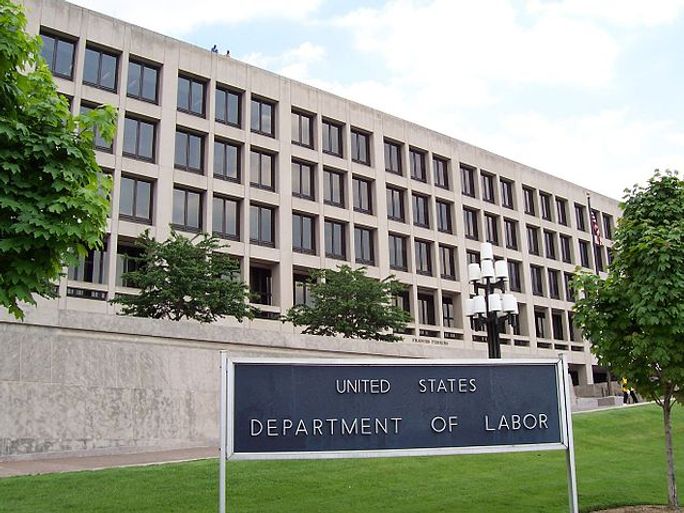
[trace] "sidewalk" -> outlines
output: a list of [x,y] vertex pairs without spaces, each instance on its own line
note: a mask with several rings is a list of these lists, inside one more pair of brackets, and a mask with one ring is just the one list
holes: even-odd
[[136,466],[188,461],[218,457],[218,448],[210,447],[200,447],[198,448],[169,450],[138,453],[94,456],[67,456],[60,458],[48,458],[37,460],[9,461],[0,461],[0,478],[12,476],[93,470],[116,467]]

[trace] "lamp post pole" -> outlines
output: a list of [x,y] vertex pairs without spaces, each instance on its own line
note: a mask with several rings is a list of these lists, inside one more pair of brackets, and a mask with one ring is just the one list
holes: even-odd
[[[466,315],[472,319],[476,329],[486,328],[488,347],[488,355],[491,360],[501,358],[500,339],[500,330],[505,329],[506,323],[515,326],[517,322],[518,310],[517,299],[511,294],[505,293],[506,283],[509,279],[507,264],[505,260],[494,261],[492,245],[484,242],[481,246],[481,264],[473,263],[468,265],[469,282],[473,285],[475,296],[466,300]],[[485,294],[480,294],[481,290]]]

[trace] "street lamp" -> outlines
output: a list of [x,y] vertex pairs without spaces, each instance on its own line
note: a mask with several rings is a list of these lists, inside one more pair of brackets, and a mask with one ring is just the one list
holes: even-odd
[[[503,260],[494,261],[492,245],[486,242],[481,244],[481,264],[473,263],[468,264],[468,279],[474,288],[475,296],[466,300],[465,308],[467,316],[472,319],[475,329],[482,330],[486,326],[489,358],[501,358],[499,331],[505,329],[506,323],[515,326],[517,322],[518,306],[515,296],[509,293],[505,293],[506,283],[509,279],[507,262]],[[484,295],[480,295],[479,291],[484,291]]]

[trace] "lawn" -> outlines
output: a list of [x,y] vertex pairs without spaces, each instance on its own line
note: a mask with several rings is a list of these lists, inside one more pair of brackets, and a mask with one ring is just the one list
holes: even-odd
[[[302,461],[240,462],[228,463],[228,512],[253,513],[315,512],[340,513],[390,512],[395,513],[479,512],[494,513],[568,512],[564,451],[553,452],[437,457]],[[205,460],[178,464],[0,479],[0,512],[23,513],[90,513],[107,512],[184,513],[217,511],[217,460]],[[581,511],[587,511],[627,504],[666,503],[666,487],[661,410],[655,405],[574,415],[575,438]],[[684,458],[684,412],[678,407],[673,415],[676,454]]]

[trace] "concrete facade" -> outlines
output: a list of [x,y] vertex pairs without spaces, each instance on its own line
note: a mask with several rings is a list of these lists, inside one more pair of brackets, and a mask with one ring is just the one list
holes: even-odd
[[[591,225],[584,188],[450,137],[284,77],[59,0],[25,0],[30,31],[71,49],[68,73],[52,64],[58,89],[70,100],[72,112],[103,104],[113,104],[119,111],[117,136],[111,148],[97,148],[97,161],[115,179],[105,252],[93,252],[79,268],[70,269],[59,285],[59,299],[39,302],[24,325],[0,323],[0,386],[12,414],[0,419],[1,454],[108,447],[211,440],[217,384],[209,381],[219,345],[235,344],[243,350],[279,354],[292,348],[310,355],[340,353],[449,357],[486,357],[486,333],[472,330],[461,305],[471,292],[467,279],[467,262],[478,254],[481,241],[493,241],[495,257],[516,263],[521,285],[514,291],[520,306],[520,326],[502,335],[502,357],[551,357],[566,352],[575,382],[592,385],[597,368],[588,343],[572,325],[572,303],[563,281],[579,264],[594,270],[598,261],[591,248]],[[217,232],[230,245],[226,251],[240,259],[243,279],[261,295],[262,317],[241,325],[228,318],[209,328],[192,323],[156,328],[147,321],[116,318],[116,308],[106,301],[118,294],[135,293],[121,279],[134,238],[147,229],[160,241],[168,237],[172,226],[190,236],[200,231]],[[301,337],[292,326],[276,321],[304,290],[299,280],[314,268],[333,268],[342,263],[367,266],[369,275],[380,278],[393,274],[408,287],[407,305],[414,319],[401,344],[389,345]],[[591,199],[604,240],[598,251],[604,266],[609,257],[610,233],[620,213],[617,200],[593,193]],[[154,99],[141,99],[132,75],[141,64],[156,72]],[[235,93],[239,116],[233,124],[219,120],[218,91]],[[131,123],[148,123],[154,133],[151,159],[137,152],[142,138],[131,131]],[[304,216],[312,223],[310,248],[297,247],[293,225],[295,216]],[[218,224],[218,201],[236,206],[235,233]],[[236,177],[227,179],[217,143],[238,154]],[[114,81],[109,86],[103,70],[93,76],[93,55],[114,59]],[[44,421],[72,409],[75,420],[44,434]],[[293,177],[297,164],[311,169],[311,193],[305,193]],[[181,106],[178,92],[190,79],[202,93]],[[268,209],[273,227],[269,237],[254,229],[261,221],[257,208]],[[402,263],[390,258],[390,241],[404,241]],[[272,160],[271,184],[260,175],[261,154]],[[150,213],[128,212],[145,191]],[[334,229],[341,229],[341,248],[327,247]],[[401,199],[401,215],[390,216],[392,194]],[[310,141],[302,141],[301,120],[310,124]],[[194,151],[201,155],[197,169],[188,164]],[[178,158],[179,141],[187,141],[185,155]],[[396,147],[399,169],[387,152]],[[181,420],[169,426],[162,420],[170,415]],[[339,177],[340,197],[330,181]],[[271,115],[256,116],[266,104]],[[331,136],[330,126],[339,130],[339,139]],[[444,257],[452,252],[452,269]]]
[[244,328],[201,325],[197,323],[150,320],[77,312],[60,311],[51,316],[31,317],[21,324],[7,317],[0,318],[0,445],[0,460],[63,454],[91,454],[218,445],[220,350],[228,350],[232,356],[308,357],[350,358],[361,357],[442,358],[477,357],[477,353],[433,344],[385,343],[310,336]]

